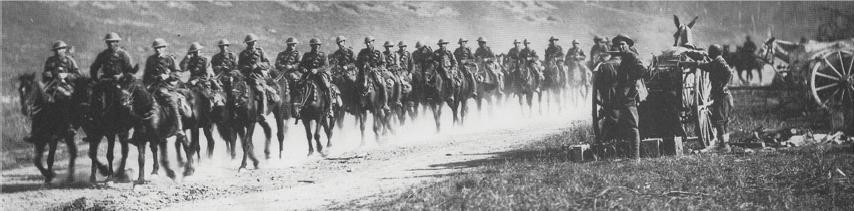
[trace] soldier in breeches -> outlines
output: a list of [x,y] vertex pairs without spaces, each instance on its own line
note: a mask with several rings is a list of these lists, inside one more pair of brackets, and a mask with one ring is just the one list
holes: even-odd
[[461,71],[469,82],[471,89],[471,96],[477,96],[477,84],[471,71],[477,71],[475,70],[471,70],[464,64],[469,63],[473,63],[475,58],[470,49],[466,46],[467,40],[460,38],[458,44],[461,46],[454,50],[454,56],[458,63]]
[[549,45],[545,51],[545,61],[547,65],[548,63],[553,61],[564,57],[564,54],[561,46],[556,43],[560,39],[553,37],[552,36],[549,40]]
[[176,85],[179,80],[177,73],[180,69],[173,56],[166,53],[167,42],[163,39],[157,37],[152,44],[156,54],[147,57],[146,64],[143,76],[143,80],[148,82],[149,90],[153,90],[155,97],[159,103],[167,109],[172,111],[174,115],[173,121],[178,129],[176,135],[180,137],[184,136],[181,114],[178,103],[180,95],[176,90]]
[[[385,65],[385,60],[382,53],[378,50],[374,48],[373,43],[375,40],[373,37],[369,36],[365,38],[365,43],[366,47],[360,51],[355,62],[359,72],[358,76],[361,81],[366,81],[365,76],[372,77],[375,83],[378,83],[380,100],[384,110],[388,111],[390,109],[388,105],[388,99],[386,87],[384,84],[380,75],[380,71]],[[367,89],[361,91],[366,94]]]
[[640,136],[638,126],[638,113],[637,109],[639,96],[636,85],[642,76],[645,70],[643,65],[639,59],[637,53],[632,48],[634,44],[633,40],[627,36],[623,35],[619,35],[614,38],[615,47],[618,51],[614,53],[614,56],[619,56],[621,61],[617,71],[615,101],[615,109],[618,122],[617,124],[619,136],[618,137],[625,141],[629,141],[632,146],[632,158],[638,159],[640,155]]
[[710,98],[713,102],[710,108],[712,122],[716,128],[715,144],[710,144],[707,148],[702,150],[704,152],[714,151],[731,152],[728,142],[727,130],[729,113],[733,104],[733,100],[728,88],[728,84],[732,77],[731,69],[722,56],[722,46],[714,44],[708,47],[708,56],[712,61],[688,62],[682,64],[686,66],[698,68],[709,73],[709,79],[711,86]]
[[[309,80],[315,80],[327,101],[324,114],[328,115],[332,115],[332,106],[333,100],[330,82],[330,77],[327,71],[327,67],[328,63],[326,53],[319,51],[319,48],[322,43],[318,39],[314,38],[310,40],[311,51],[304,54],[300,63],[299,64],[300,70],[304,71],[302,81]],[[297,105],[298,109],[300,109],[302,105]],[[299,115],[300,111],[295,114]]]
[[401,68],[403,70],[410,74],[414,68],[412,54],[406,50],[407,45],[402,41],[401,40],[398,44],[399,49],[395,52],[398,60],[398,64]]
[[278,97],[274,90],[266,84],[267,79],[269,79],[269,74],[268,72],[270,68],[269,61],[266,57],[262,48],[258,47],[256,43],[258,39],[255,34],[248,34],[245,39],[246,47],[239,55],[238,64],[238,68],[243,75],[247,76],[248,82],[258,94],[254,96],[261,98],[261,103],[258,104],[258,109],[263,112],[267,103],[267,100],[274,100]]
[[[476,50],[473,56],[477,60],[481,61],[485,63],[495,62],[496,56],[491,49],[487,44],[487,40],[483,37],[479,37],[477,41],[479,46]],[[497,70],[488,69],[490,76],[491,77],[497,80],[499,78],[498,75]]]
[[[453,54],[445,47],[449,42],[440,39],[437,43],[439,47],[433,54],[434,61],[438,63],[438,67],[436,69],[440,76],[448,83],[454,86],[453,80],[450,75],[450,71],[457,66],[457,62]],[[450,99],[447,100],[453,101],[453,95],[450,95]]]

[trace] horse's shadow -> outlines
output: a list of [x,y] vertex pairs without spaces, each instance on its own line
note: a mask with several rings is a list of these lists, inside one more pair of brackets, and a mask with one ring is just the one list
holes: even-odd
[[[4,184],[0,185],[0,192],[5,194],[10,193],[15,193],[32,191],[45,190],[52,190],[75,189],[88,189],[93,188],[93,184],[86,181],[80,180],[76,180],[78,181],[70,182],[60,181],[52,183],[47,184],[39,182],[31,182],[11,184]],[[35,175],[24,175],[24,177],[31,177]]]

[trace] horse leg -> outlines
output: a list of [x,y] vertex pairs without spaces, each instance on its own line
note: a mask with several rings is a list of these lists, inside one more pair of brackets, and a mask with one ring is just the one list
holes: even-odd
[[[191,131],[192,138],[190,139],[189,144],[185,147],[190,147],[191,152],[195,153],[194,155],[198,156],[198,155],[200,151],[200,139],[201,139],[200,135],[202,128],[200,125],[193,125]],[[188,163],[190,159],[191,158],[188,158]]]
[[75,144],[75,140],[73,135],[68,135],[70,136],[65,137],[65,141],[68,148],[69,154],[68,174],[67,178],[67,182],[72,182],[74,179],[75,168],[76,160],[78,152],[77,145]]
[[[89,150],[88,154],[91,161],[92,162],[91,167],[90,178],[90,182],[96,182],[96,175],[100,169],[102,174],[105,174],[107,171],[105,166],[97,159],[98,146],[101,140],[101,135],[91,137],[87,137],[89,144]],[[37,155],[41,155],[38,152]]]
[[436,133],[439,133],[441,129],[441,119],[440,121],[441,115],[441,109],[440,104],[434,103],[433,104],[429,106],[433,112],[435,123],[436,129]]
[[113,166],[114,153],[115,141],[115,134],[112,134],[108,136],[107,137],[108,144],[107,149],[107,165],[108,167],[107,172],[107,176],[111,177],[114,175]]
[[283,146],[285,135],[288,129],[288,125],[285,118],[284,119],[284,115],[283,111],[279,110],[279,111],[274,113],[277,129],[277,138],[279,146],[278,156],[280,160],[282,158]]
[[269,149],[272,138],[272,129],[270,125],[265,121],[259,121],[258,123],[260,124],[264,132],[265,136],[265,145],[264,149],[265,157],[266,159],[270,159],[270,149]]
[[367,115],[365,111],[360,111],[357,115],[357,121],[359,122],[359,126],[361,133],[361,141],[360,146],[364,146],[365,144],[365,134],[366,124],[365,126],[366,120],[366,115]]
[[330,150],[332,146],[331,139],[333,135],[333,129],[335,125],[335,123],[332,119],[328,118],[324,118],[323,125],[326,134],[327,140],[327,150]]
[[304,128],[307,141],[308,148],[308,152],[307,156],[309,156],[313,155],[314,151],[314,148],[312,144],[312,138],[311,123],[310,125],[311,120],[307,119],[303,119],[302,121]]
[[[245,131],[248,126],[246,127],[242,127],[237,130],[237,134],[240,138],[242,150],[243,152],[241,164],[237,171],[240,171],[241,169],[245,169],[250,148],[247,139],[248,133]],[[248,123],[251,124],[256,124],[254,123]]]
[[184,165],[185,162],[183,156],[181,152],[182,150],[182,145],[179,140],[181,138],[177,136],[175,136],[175,143],[174,141],[175,148],[176,158],[179,166]]
[[145,164],[145,156],[146,146],[147,142],[140,142],[137,147],[138,153],[138,167],[139,169],[138,174],[138,178],[135,183],[137,184],[141,184],[145,183],[145,176],[144,172]]
[[[256,170],[259,166],[259,162],[254,152],[254,142],[253,138],[255,126],[255,124],[250,124],[247,128],[246,135],[247,139],[246,137],[248,152],[248,157],[253,161],[253,165]],[[270,137],[268,133],[267,140],[269,141]]]
[[[151,175],[159,175],[160,163],[158,161],[160,157],[159,152],[158,146],[159,148],[159,143],[153,142],[149,145],[153,158],[153,163]],[[144,169],[140,169],[141,172]],[[154,139],[150,139],[148,140],[152,140]]]
[[[34,146],[35,156],[33,160],[34,164],[45,178],[45,183],[49,183],[53,178],[54,176],[50,173],[53,173],[46,169],[42,163],[42,160],[45,149],[45,145],[46,145],[43,140],[34,140],[32,141],[36,144]],[[93,172],[95,169],[93,166]],[[92,175],[94,175],[94,172],[93,173]]]
[[468,112],[468,108],[466,100],[462,100],[460,107],[461,105],[460,121],[461,125],[464,124],[465,120],[465,118]]
[[166,140],[164,139],[160,139],[159,148],[160,155],[159,159],[160,163],[166,172],[166,174],[169,178],[174,180],[176,177],[174,170],[171,169],[171,166],[168,160],[167,153],[167,147],[168,145]]
[[[47,165],[47,171],[51,176],[51,180],[54,176],[55,178],[55,173],[53,170],[53,165],[55,160],[55,156],[58,143],[58,140],[54,139],[50,139],[48,145],[49,149],[48,154],[47,161],[46,159]],[[45,181],[48,182],[50,181]]]
[[324,155],[323,148],[323,146],[320,141],[320,132],[322,128],[321,123],[323,120],[323,118],[318,119],[320,120],[315,120],[314,123],[314,132],[313,137],[314,135],[315,144],[317,147],[317,152],[321,154],[322,155]]
[[375,135],[375,141],[378,142],[379,142],[381,129],[382,129],[383,119],[380,109],[379,108],[376,112],[372,112],[373,114],[373,131]]
[[[175,142],[180,142],[184,147],[184,153],[186,153],[187,161],[184,165],[184,169],[183,176],[189,176],[193,175],[195,170],[194,167],[194,152],[197,152],[196,148],[192,148],[192,144],[194,144],[185,137],[178,137]],[[198,133],[198,129],[194,129],[197,133]]]
[[[214,138],[213,137],[213,124],[210,124],[203,128],[203,132],[206,138],[207,142],[207,158],[211,158],[213,153],[215,142]],[[221,136],[222,136],[223,132],[220,132]],[[218,128],[219,130],[219,126],[217,126]]]
[[127,177],[125,170],[127,160],[129,152],[129,138],[128,140],[129,135],[127,132],[123,132],[118,134],[119,142],[121,149],[121,156],[119,166],[116,170],[117,174],[117,178],[122,179],[128,178]]

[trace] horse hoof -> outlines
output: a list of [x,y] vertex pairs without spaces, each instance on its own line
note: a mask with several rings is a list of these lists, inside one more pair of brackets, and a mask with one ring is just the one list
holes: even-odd
[[100,172],[102,176],[107,176],[112,175],[112,170],[110,169],[106,166],[102,165],[98,165],[98,171]]
[[151,181],[147,181],[143,179],[139,179],[135,181],[134,182],[134,186],[139,185],[143,185],[151,183],[149,182]]
[[193,175],[195,171],[194,168],[186,168],[183,174],[184,177],[191,176]]
[[169,178],[174,180],[175,178],[176,180],[176,176],[175,172],[171,170],[167,170],[167,175]]
[[45,183],[50,183],[56,176],[55,172],[49,171],[44,175],[45,179]]

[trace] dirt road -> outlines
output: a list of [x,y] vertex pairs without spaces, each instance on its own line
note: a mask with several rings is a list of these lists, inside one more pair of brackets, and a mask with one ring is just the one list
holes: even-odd
[[[307,147],[302,127],[292,126],[286,138],[284,158],[278,159],[274,149],[273,158],[262,161],[260,169],[240,172],[236,171],[239,161],[227,157],[222,143],[218,142],[214,158],[202,158],[195,175],[173,181],[162,175],[149,175],[150,184],[135,186],[129,183],[87,183],[90,160],[81,156],[75,176],[77,182],[56,181],[50,185],[43,185],[38,171],[31,167],[6,170],[2,173],[3,191],[0,200],[6,208],[26,210],[54,208],[157,209],[180,210],[287,209],[314,209],[371,196],[382,196],[406,191],[412,186],[435,180],[441,176],[466,170],[458,168],[447,168],[445,164],[462,162],[491,156],[490,153],[506,151],[559,132],[581,116],[571,109],[565,109],[563,114],[521,114],[518,106],[509,106],[491,112],[472,112],[464,125],[450,127],[450,111],[444,112],[442,133],[435,133],[432,119],[420,119],[399,128],[396,135],[386,136],[375,142],[370,134],[366,146],[359,146],[359,132],[349,118],[345,123],[345,129],[336,131],[333,140],[335,146],[327,157],[306,156]],[[128,160],[129,174],[136,179],[136,154],[132,153]],[[57,161],[59,178],[64,178],[66,161]],[[258,137],[255,143],[257,152],[263,157],[263,138]],[[150,173],[150,157],[146,171]],[[278,148],[275,142],[271,148]]]

